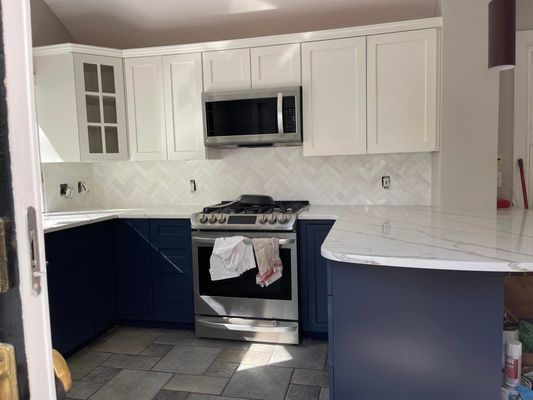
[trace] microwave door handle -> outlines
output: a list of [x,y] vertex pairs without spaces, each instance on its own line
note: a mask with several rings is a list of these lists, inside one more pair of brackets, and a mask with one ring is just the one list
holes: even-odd
[[283,93],[279,92],[278,91],[277,98],[277,117],[278,133],[280,134],[284,134],[283,121]]

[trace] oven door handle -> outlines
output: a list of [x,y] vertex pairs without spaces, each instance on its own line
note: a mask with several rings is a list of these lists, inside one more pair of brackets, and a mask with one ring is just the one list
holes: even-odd
[[228,330],[236,331],[255,332],[275,332],[279,333],[284,332],[291,332],[297,330],[297,325],[277,326],[255,326],[244,324],[224,322],[218,322],[210,321],[201,318],[197,318],[196,323],[210,328]]
[[[214,244],[215,240],[215,238],[214,238],[213,238],[193,237],[193,242],[195,242],[203,244]],[[279,244],[282,245],[286,245],[295,243],[296,239],[279,239]],[[250,240],[251,242],[251,238],[247,238]]]

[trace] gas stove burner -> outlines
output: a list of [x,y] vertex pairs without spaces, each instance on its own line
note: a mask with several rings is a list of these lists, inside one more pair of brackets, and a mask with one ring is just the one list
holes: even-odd
[[192,218],[192,229],[213,230],[294,230],[298,214],[310,205],[308,201],[274,201],[271,196],[257,195],[241,195],[238,200],[232,201],[224,201],[218,204],[210,206],[204,208],[202,212],[194,214]]

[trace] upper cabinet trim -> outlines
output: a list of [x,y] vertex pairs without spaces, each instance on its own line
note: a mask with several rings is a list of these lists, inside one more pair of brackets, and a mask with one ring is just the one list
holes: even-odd
[[288,34],[228,40],[199,43],[131,49],[124,50],[76,44],[65,44],[37,47],[33,49],[34,56],[38,56],[76,52],[81,53],[128,58],[133,57],[164,55],[170,55],[190,53],[256,47],[314,41],[381,34],[385,33],[443,27],[442,17],[429,18],[354,27]]

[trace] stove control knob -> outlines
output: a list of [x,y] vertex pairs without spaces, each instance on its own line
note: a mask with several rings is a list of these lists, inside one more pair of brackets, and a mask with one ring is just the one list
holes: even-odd
[[208,216],[205,214],[201,214],[199,217],[199,222],[202,223],[207,223],[208,219]]
[[273,214],[269,217],[268,222],[271,224],[275,224],[277,222],[277,218],[276,215]]
[[209,223],[213,224],[217,222],[217,218],[215,214],[213,214],[209,219]]
[[279,216],[278,217],[278,222],[281,224],[285,224],[289,222],[289,216],[284,214],[283,214]]
[[222,214],[218,216],[218,222],[221,223],[225,223],[226,221],[226,217]]
[[258,221],[260,224],[264,224],[268,221],[268,217],[265,215],[261,215],[258,220]]

